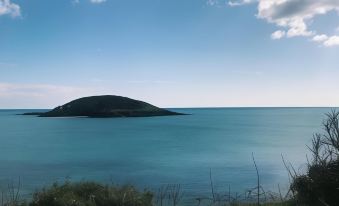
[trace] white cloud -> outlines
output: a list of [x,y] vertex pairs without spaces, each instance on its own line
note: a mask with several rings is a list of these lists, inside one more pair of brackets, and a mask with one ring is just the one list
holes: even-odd
[[235,0],[230,1],[224,0],[207,0],[207,4],[211,6],[227,5],[228,3],[228,5],[233,7],[235,6],[239,6],[251,3],[257,0],[237,0],[239,1]]
[[0,16],[3,15],[10,15],[12,17],[17,17],[21,15],[20,8],[21,7],[17,4],[13,3],[9,0],[0,0]]
[[251,3],[255,0],[242,0],[240,1],[230,1],[229,0],[228,5],[233,7],[234,6],[239,6]]
[[339,36],[335,35],[328,37],[327,35],[323,34],[321,35],[317,35],[312,38],[312,41],[318,42],[323,44],[326,48],[327,47],[339,46]]
[[315,35],[312,39],[312,41],[319,42],[323,42],[327,40],[328,38],[328,36],[324,34],[320,35]]
[[[108,0],[89,0],[90,3],[96,4],[100,4],[105,2]],[[75,5],[80,3],[80,0],[71,0],[71,3]]]
[[274,39],[274,40],[283,38],[286,34],[286,32],[281,30],[279,30],[275,31],[275,32],[271,34],[271,38]]
[[339,36],[334,35],[334,36],[329,37],[325,42],[324,40],[324,46],[328,47],[339,46]]
[[91,4],[92,3],[98,4],[106,2],[106,0],[90,0]]
[[[278,39],[280,38],[273,38],[273,37],[281,37],[282,31],[286,32],[283,36],[290,38],[299,36],[308,37],[315,41],[322,42],[326,46],[333,46],[338,45],[336,36],[329,37],[327,40],[320,40],[320,35],[323,39],[325,37],[318,34],[318,32],[310,29],[310,23],[318,16],[327,14],[332,11],[336,11],[339,12],[339,0],[241,0],[237,1],[233,1],[229,3],[231,6],[238,5],[242,5],[248,3],[257,3],[257,7],[258,11],[257,16],[258,18],[263,19],[270,23],[272,23],[281,28],[279,33],[273,32],[272,37],[273,39]],[[324,34],[323,35],[331,36],[332,35]]]

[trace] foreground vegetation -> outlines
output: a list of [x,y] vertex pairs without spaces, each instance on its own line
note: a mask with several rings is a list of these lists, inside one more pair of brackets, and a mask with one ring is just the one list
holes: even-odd
[[84,182],[74,183],[67,181],[60,184],[56,183],[51,186],[35,192],[28,202],[20,200],[20,183],[16,186],[13,184],[9,185],[6,193],[2,192],[1,199],[1,206],[158,206],[197,205],[203,205],[220,206],[218,205],[245,206],[259,205],[266,206],[334,206],[339,205],[339,112],[333,111],[327,115],[327,117],[323,124],[324,128],[324,134],[315,134],[313,139],[312,144],[309,148],[312,154],[312,158],[308,162],[307,172],[304,174],[298,174],[294,168],[283,159],[283,162],[292,180],[289,190],[286,194],[268,192],[264,190],[260,184],[260,174],[253,156],[254,165],[257,172],[257,185],[252,189],[247,191],[243,196],[237,195],[233,196],[229,193],[225,195],[215,193],[212,178],[212,173],[210,173],[211,189],[211,193],[208,198],[197,198],[188,203],[184,201],[184,193],[180,185],[175,184],[163,186],[156,191],[150,191],[148,190],[140,191],[131,186],[126,186],[104,185],[93,182]]
[[312,144],[309,148],[312,153],[312,158],[308,163],[307,173],[301,175],[296,173],[294,169],[288,168],[290,175],[293,179],[291,186],[291,189],[298,204],[313,206],[332,206],[339,205],[339,112],[333,111],[327,115],[327,119],[323,122],[324,134],[315,134],[312,141]]
[[[28,202],[20,200],[18,187],[13,190],[11,189],[10,196],[1,196],[3,197],[1,206],[166,206],[189,205],[215,205],[250,206],[258,205],[255,203],[245,203],[240,200],[233,199],[225,200],[209,198],[202,200],[198,198],[192,202],[183,201],[183,194],[180,185],[168,185],[155,192],[152,192],[147,190],[139,191],[132,186],[122,186],[104,185],[93,182],[82,182],[74,183],[67,181],[61,184],[56,183],[49,187],[41,190],[34,193],[32,199]],[[263,206],[290,206],[295,205],[293,201],[289,200],[289,201],[280,202],[262,203]]]

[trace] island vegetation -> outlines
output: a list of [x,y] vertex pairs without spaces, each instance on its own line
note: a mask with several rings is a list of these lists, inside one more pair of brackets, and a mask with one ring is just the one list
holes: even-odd
[[[312,154],[312,158],[308,160],[306,173],[300,174],[288,163],[283,159],[283,163],[291,179],[291,183],[289,189],[285,195],[280,190],[276,192],[265,191],[260,184],[260,169],[257,168],[254,157],[253,160],[258,179],[257,184],[253,189],[247,191],[244,196],[233,194],[230,191],[219,194],[214,191],[212,177],[211,180],[211,193],[206,195],[204,198],[196,197],[191,205],[205,205],[220,206],[224,205],[241,206],[259,205],[266,206],[335,206],[339,204],[339,112],[333,111],[328,113],[323,125],[325,131],[321,134],[315,134],[309,149]],[[180,185],[175,184],[162,187],[155,191],[147,190],[141,191],[132,186],[117,186],[113,184],[106,185],[93,182],[74,182],[66,181],[60,184],[56,183],[49,187],[36,191],[31,198],[25,201],[20,199],[20,182],[17,186],[9,185],[7,193],[2,191],[1,206],[168,206],[187,205],[183,200],[185,194]]]
[[112,117],[140,117],[161,116],[180,115],[184,115],[181,113],[179,113],[160,108],[145,102],[125,97],[120,96],[108,95],[98,96],[85,97],[74,100],[61,106],[59,106],[50,111],[42,113],[36,112],[26,113],[23,115],[37,115],[40,117],[93,117],[97,118]]

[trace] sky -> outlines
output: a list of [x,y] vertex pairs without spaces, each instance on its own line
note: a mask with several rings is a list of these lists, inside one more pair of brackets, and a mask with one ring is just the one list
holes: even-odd
[[145,101],[161,107],[233,107],[298,106],[339,106],[339,0],[242,0],[238,1],[210,0],[33,0],[0,0],[0,108],[52,108],[79,97],[108,94],[125,96]]

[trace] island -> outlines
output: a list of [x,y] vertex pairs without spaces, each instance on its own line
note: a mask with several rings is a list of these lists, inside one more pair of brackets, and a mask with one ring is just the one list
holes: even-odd
[[46,112],[38,113],[40,112],[25,113],[22,115],[35,115],[41,117],[94,117],[98,118],[111,117],[142,117],[161,116],[180,115],[184,115],[184,114],[163,109],[142,101],[136,100],[129,98],[120,96],[110,95],[106,95],[102,96],[93,96],[80,98],[72,101],[61,106],[59,106],[50,111]]

